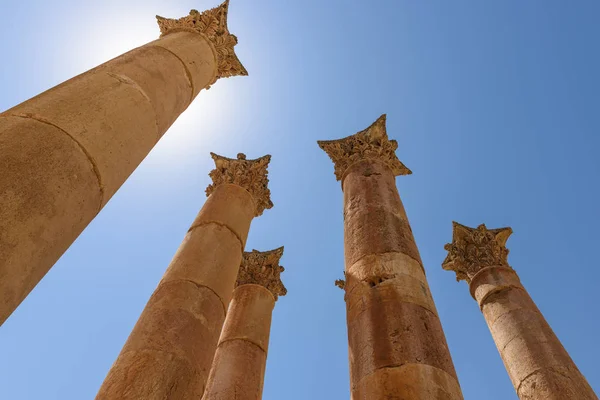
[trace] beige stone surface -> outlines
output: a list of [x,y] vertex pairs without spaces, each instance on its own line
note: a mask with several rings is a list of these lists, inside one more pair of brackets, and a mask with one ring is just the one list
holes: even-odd
[[442,268],[456,272],[458,280],[465,279],[470,285],[470,291],[479,304],[511,380],[520,399],[535,400],[568,400],[572,399],[593,400],[598,398],[582,375],[521,283],[516,273],[508,264],[507,257],[509,252],[505,245],[508,238],[512,232],[511,228],[489,229],[483,224],[474,229],[454,222],[453,243],[444,246],[449,253]]
[[202,398],[204,400],[260,400],[262,396],[267,355],[264,351],[253,343],[241,340],[233,340],[221,344],[215,356],[213,367],[206,392]]
[[402,253],[391,253],[377,254],[366,256],[354,264],[348,267],[345,273],[346,279],[345,284],[348,316],[364,311],[368,303],[364,299],[370,297],[374,286],[378,286],[378,290],[385,292],[384,296],[396,296],[399,301],[416,304],[436,314],[437,312],[422,266],[414,259]]
[[217,343],[220,329],[225,317],[220,300],[213,291],[205,287],[200,287],[188,281],[176,281],[161,284],[153,294],[124,347],[95,399],[188,399],[196,398],[202,394]]
[[525,290],[517,274],[512,268],[504,266],[496,266],[482,269],[476,274],[475,274],[470,282],[469,287],[472,297],[476,300],[481,308],[487,302],[487,298],[500,291],[504,291],[508,289],[513,288]]
[[9,316],[137,167],[170,126],[187,107],[200,90],[209,87],[217,78],[248,74],[232,51],[238,39],[229,33],[227,26],[228,1],[220,6],[202,13],[195,11],[180,20],[159,19],[161,38],[100,65],[0,114],[0,132],[4,145],[0,147],[0,159],[4,174],[0,179],[0,196],[4,196],[0,222],[0,288],[3,301],[0,307],[0,325]]
[[283,254],[283,247],[272,251],[262,252],[245,252],[234,291],[211,370],[203,400],[260,400],[262,396],[270,332],[272,313],[277,298],[288,293],[280,279],[284,268],[278,264]]
[[387,290],[375,287],[368,297],[363,298],[365,310],[355,315],[347,312],[351,376],[353,382],[357,382],[378,369],[388,368],[409,363],[420,363],[433,366],[444,371],[450,375],[456,377],[456,375],[439,318],[431,312],[417,305],[400,301],[395,294],[396,290]]
[[238,270],[230,266],[237,266],[241,262],[242,254],[240,243],[238,239],[227,227],[215,223],[211,223],[195,228],[187,234],[171,262],[161,282],[185,280],[200,286],[208,287],[216,294],[221,302],[222,311],[226,310],[230,300]]
[[344,198],[345,281],[337,280],[336,285],[344,289],[347,311],[351,391],[353,400],[364,399],[444,399],[461,400],[462,396],[443,330],[429,289],[420,257],[405,210],[396,187],[395,176],[412,173],[396,157],[397,142],[388,139],[384,115],[367,129],[344,139],[318,142],[320,146],[330,156],[335,166],[335,175],[342,183]]
[[521,382],[518,391],[519,398],[523,400],[597,400],[598,398],[593,391],[585,379],[578,370],[571,367],[554,367],[535,372]]
[[216,66],[217,62],[214,46],[202,36],[192,32],[184,32],[182,31],[169,34],[147,44],[146,46],[152,46],[164,48],[178,58],[185,70],[190,82],[192,90],[188,102],[190,102],[198,95],[201,90],[205,89],[213,82],[217,79],[217,70]]
[[144,92],[137,86],[123,76],[93,71],[79,76],[7,111],[8,115],[28,116],[57,126],[81,146],[94,164],[100,179],[104,205],[120,187],[158,141],[157,123],[152,105]]
[[[98,393],[97,400],[148,399],[199,399],[204,391],[221,333],[230,297],[235,284],[242,258],[243,243],[239,237],[246,238],[251,221],[256,213],[257,200],[251,193],[251,189],[245,181],[225,182],[214,180],[208,193],[209,198],[188,232],[163,278],[151,298]],[[274,300],[272,294],[263,288],[258,288],[267,293],[270,303],[260,298],[246,309],[254,315],[268,315],[268,323]],[[267,305],[266,314],[260,314],[257,305]],[[233,163],[227,167],[236,169],[240,166]],[[266,166],[263,170],[265,182],[267,173]],[[251,163],[241,159],[241,163]]]
[[197,216],[192,225],[191,231],[200,226],[216,222],[226,227],[236,236],[242,249],[245,245],[251,221],[255,213],[255,203],[253,198],[249,192],[240,186],[233,184],[223,184],[216,189],[207,200],[204,207]]
[[[175,358],[169,353],[153,350],[137,352],[132,352],[121,354],[106,378],[96,398],[97,399],[142,400],[164,400],[168,399],[195,400],[199,399],[203,391],[202,376],[198,376],[197,372],[183,360]],[[147,371],[153,371],[149,375]]]
[[455,377],[450,375],[443,371],[431,366],[422,364],[405,364],[405,365],[378,370],[361,380],[352,394],[352,400],[402,400],[409,399],[432,400],[453,400],[462,398],[461,390]]
[[344,183],[345,251],[346,264],[351,265],[366,255],[396,252],[406,254],[421,263],[420,256],[405,212],[397,190],[394,177],[390,169],[381,163],[366,160],[354,164],[347,173]]
[[95,216],[101,205],[101,194],[93,165],[80,146],[55,126],[30,118],[22,118],[2,115],[0,119],[0,226],[0,325],[6,319],[49,270],[54,263],[77,237],[91,219]]
[[235,340],[244,340],[252,343],[259,347],[266,353],[268,348],[272,315],[272,311],[275,305],[275,300],[272,294],[265,287],[255,284],[246,284],[236,288],[232,300],[229,305],[227,322],[224,326],[218,343]]
[[[149,101],[153,109],[156,120],[157,133],[161,137],[184,110],[188,107],[192,99],[192,86],[189,75],[181,59],[164,47],[160,46],[161,41],[166,41],[166,37],[157,41],[157,45],[149,44],[133,50],[98,67],[97,72],[111,75],[123,80],[136,87]],[[196,48],[205,45],[205,41],[196,40]],[[211,59],[209,54],[200,55],[201,60]],[[215,68],[213,64],[210,69],[214,71]]]

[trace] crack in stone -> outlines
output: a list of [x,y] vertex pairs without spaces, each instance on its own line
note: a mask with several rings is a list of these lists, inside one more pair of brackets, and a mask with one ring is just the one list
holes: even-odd
[[82,144],[70,134],[65,130],[59,126],[49,121],[42,117],[35,115],[32,113],[13,113],[8,115],[20,118],[31,119],[37,121],[41,123],[49,125],[57,129],[67,135],[70,139],[74,141],[84,154],[90,163],[92,167],[93,172],[97,179],[99,187],[100,195],[100,202],[99,206],[98,213],[100,212],[102,208],[104,203],[105,191],[100,172],[96,162],[92,156]]

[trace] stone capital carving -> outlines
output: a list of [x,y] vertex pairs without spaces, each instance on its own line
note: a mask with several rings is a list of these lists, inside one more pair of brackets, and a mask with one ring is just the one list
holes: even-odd
[[238,42],[237,37],[229,32],[227,25],[227,19],[229,0],[227,0],[219,6],[202,12],[195,10],[191,10],[189,15],[178,19],[173,19],[156,16],[161,33],[161,37],[171,33],[185,31],[203,34],[212,44],[216,50],[217,66],[218,70],[216,76],[215,81],[210,83],[208,87],[214,83],[219,78],[244,75],[243,76],[249,75],[246,70],[237,57],[234,51],[234,47]]
[[247,284],[255,284],[263,286],[270,291],[277,301],[279,296],[283,296],[287,294],[287,290],[281,280],[281,274],[285,268],[279,265],[280,260],[283,254],[284,248],[282,247],[271,251],[261,252],[254,250],[250,252],[244,252],[242,263],[239,272],[236,287]]
[[509,227],[488,230],[484,223],[476,228],[471,228],[453,221],[453,242],[443,247],[448,251],[448,255],[442,265],[443,269],[456,272],[457,281],[464,280],[470,283],[473,277],[481,270],[488,267],[500,266],[510,268],[507,259],[509,252],[505,245],[513,230]]
[[364,160],[375,160],[381,162],[389,167],[395,176],[411,174],[412,173],[397,157],[395,153],[399,144],[394,140],[389,140],[386,129],[386,115],[384,114],[368,128],[353,135],[338,140],[318,141],[318,146],[327,153],[334,163],[334,170],[337,180],[343,180],[348,169],[351,165]]
[[212,153],[211,154],[216,166],[209,174],[213,182],[206,188],[206,195],[210,196],[217,187],[222,184],[234,184],[240,186],[248,191],[254,198],[256,206],[255,216],[261,216],[264,210],[272,208],[273,204],[270,198],[270,191],[268,187],[268,173],[267,169],[272,156],[268,155],[254,160],[247,160],[245,154],[241,153],[237,154],[237,159],[231,159]]

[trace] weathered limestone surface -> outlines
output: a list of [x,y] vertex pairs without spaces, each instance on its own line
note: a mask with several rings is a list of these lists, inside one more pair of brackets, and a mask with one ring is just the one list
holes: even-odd
[[221,6],[203,13],[193,12],[181,22],[159,18],[163,37],[133,50],[61,84],[0,114],[0,259],[0,325],[4,322],[131,174],[176,119],[189,105],[201,89],[209,87],[218,77],[248,74],[233,53],[233,45],[238,41],[228,32],[226,24],[227,2]]
[[245,253],[231,301],[210,374],[206,391],[202,400],[260,400],[262,395],[272,315],[272,311],[278,296],[285,295],[287,292],[279,276],[284,269],[278,264],[283,252],[283,247],[269,252],[254,251]]
[[447,344],[427,282],[419,253],[395,183],[395,176],[412,173],[396,157],[397,142],[387,138],[384,115],[370,127],[352,136],[340,140],[319,142],[320,147],[329,154],[335,165],[335,176],[341,181],[344,194],[345,257],[345,282],[338,280],[337,285],[345,289],[349,345],[351,392],[353,400],[404,399],[458,400],[463,398]]
[[509,265],[507,259],[509,251],[505,245],[512,232],[510,228],[488,230],[484,224],[473,229],[454,222],[453,242],[444,246],[449,253],[443,264],[444,269],[456,272],[458,280],[465,280],[469,283],[471,294],[479,304],[510,377],[520,399],[533,400],[594,400],[598,399],[584,377],[580,372],[521,283],[516,273]]
[[229,159],[212,154],[217,168],[210,173],[214,183],[207,188],[208,198],[184,239],[163,278],[156,289],[116,361],[109,372],[96,398],[100,400],[161,400],[200,399],[203,393],[240,266],[243,250],[252,219],[261,214],[265,208],[271,208],[270,193],[267,187],[267,168],[270,157],[266,156],[257,160],[246,160],[243,154],[238,155],[238,160]]

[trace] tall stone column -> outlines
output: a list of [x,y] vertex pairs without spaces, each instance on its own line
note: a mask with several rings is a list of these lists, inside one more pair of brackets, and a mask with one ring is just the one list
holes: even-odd
[[232,50],[238,41],[227,29],[228,0],[219,7],[200,13],[194,10],[186,17],[176,20],[158,17],[161,38],[120,56],[61,84],[0,114],[0,283],[0,325],[4,322],[103,207],[146,156],[180,114],[186,109],[201,89],[207,88],[219,78],[248,74]]
[[335,176],[341,181],[344,194],[345,270],[346,283],[339,283],[345,290],[349,346],[351,392],[353,400],[404,399],[456,400],[463,398],[442,327],[429,289],[421,259],[395,182],[395,176],[410,174],[409,170],[396,157],[397,142],[388,139],[384,115],[367,129],[344,139],[319,142],[320,147],[330,156],[335,165]]
[[597,397],[523,286],[516,272],[508,265],[507,258],[509,251],[505,245],[512,232],[512,228],[488,229],[483,224],[476,228],[470,228],[454,222],[452,243],[444,247],[449,253],[443,264],[444,269],[456,272],[457,280],[466,280],[469,285],[471,294],[478,303],[490,330],[519,398],[525,400],[597,400]]
[[271,156],[249,161],[241,153],[236,161],[212,154],[217,168],[210,173],[213,183],[207,189],[208,198],[185,237],[163,278],[154,292],[116,361],[109,372],[96,398],[100,400],[161,400],[200,399],[203,393],[225,317],[237,277],[248,232],[253,217],[261,215],[264,209],[271,208],[270,193],[267,187],[267,167]]
[[280,274],[285,269],[278,264],[283,254],[283,247],[269,252],[259,252],[255,250],[244,254],[237,281],[213,363],[203,400],[260,400],[262,395],[272,315],[272,311],[279,296],[284,296],[288,292],[281,281]]

